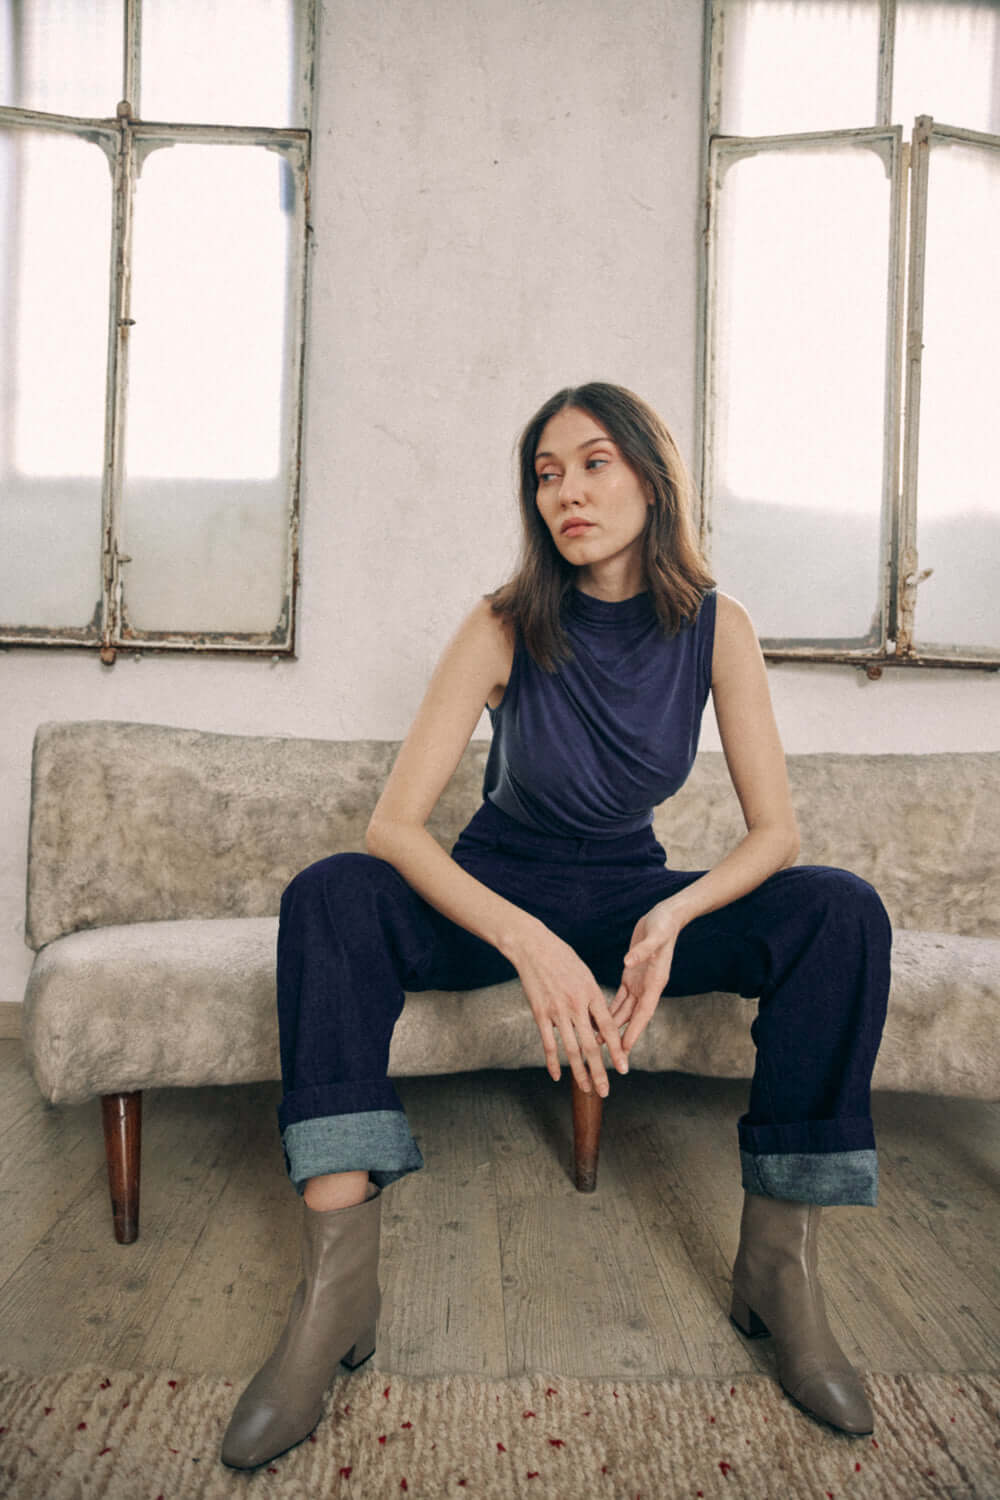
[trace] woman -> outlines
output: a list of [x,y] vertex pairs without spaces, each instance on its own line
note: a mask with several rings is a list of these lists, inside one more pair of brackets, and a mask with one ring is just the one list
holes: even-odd
[[[747,1113],[738,1121],[744,1200],[731,1315],[744,1334],[775,1337],[780,1383],[802,1407],[844,1432],[870,1433],[873,1418],[861,1384],[827,1327],[816,1269],[820,1204],[875,1203],[877,1170],[868,1094],[886,1006],[890,935],[882,903],[868,884],[843,871],[793,866],[799,841],[761,653],[746,611],[714,587],[693,543],[686,476],[671,436],[658,416],[626,389],[595,382],[551,397],[527,426],[520,442],[523,557],[515,578],[472,611],[443,656],[369,824],[366,855],[338,855],[303,870],[284,893],[277,953],[284,1096],[279,1115],[289,1173],[304,1197],[303,1276],[280,1344],[238,1402],[222,1450],[226,1464],[254,1468],[301,1440],[314,1428],[338,1360],[353,1369],[374,1352],[381,1189],[423,1163],[386,1070],[391,1035],[407,990],[478,987],[518,975],[539,1030],[548,1072],[558,1081],[557,1031],[579,1087],[608,1094],[602,1045],[620,1074],[662,996],[725,990],[761,999],[752,1031],[758,1053]],[[651,830],[652,807],[679,788],[692,764],[709,688],[747,835],[709,872],[673,872]],[[448,856],[425,828],[486,704],[494,724],[482,805]],[[617,986],[610,1006],[600,985]]]

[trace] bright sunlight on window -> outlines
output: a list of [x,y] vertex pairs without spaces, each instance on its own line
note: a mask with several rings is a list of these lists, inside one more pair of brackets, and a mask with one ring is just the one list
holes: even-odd
[[117,0],[35,0],[31,6],[0,0],[0,137],[3,297],[0,301],[0,472],[7,542],[0,579],[4,639],[54,644],[125,645],[291,650],[307,207],[309,100],[304,91],[313,20],[310,0],[144,0],[134,12]]
[[1000,549],[1000,468],[992,412],[1000,318],[995,262],[1000,223],[1000,5],[912,0],[881,6],[873,0],[717,0],[714,11],[708,283],[703,504],[716,574],[749,606],[771,655],[878,662],[983,664],[1000,659],[1000,598],[992,576]]

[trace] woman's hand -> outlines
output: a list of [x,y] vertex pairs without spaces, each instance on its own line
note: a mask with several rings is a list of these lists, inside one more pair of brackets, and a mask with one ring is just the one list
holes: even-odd
[[616,1028],[628,1024],[622,1043],[623,1049],[627,1054],[641,1035],[655,1011],[669,978],[677,938],[684,924],[676,910],[667,901],[657,905],[638,922],[633,932],[629,952],[625,955],[622,981],[612,1003],[611,1014]]
[[568,944],[539,922],[529,941],[514,961],[542,1039],[547,1069],[557,1082],[561,1074],[555,1034],[558,1030],[574,1078],[583,1092],[591,1092],[593,1084],[602,1098],[610,1092],[600,1044],[606,1043],[615,1066],[623,1074],[629,1069],[619,1033],[601,989],[590,969]]

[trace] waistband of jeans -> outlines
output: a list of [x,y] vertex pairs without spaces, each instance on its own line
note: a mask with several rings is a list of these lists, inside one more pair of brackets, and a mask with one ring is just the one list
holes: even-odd
[[521,823],[486,799],[464,830],[474,840],[477,835],[499,839],[508,852],[522,851],[536,858],[549,857],[555,862],[615,863],[642,856],[663,857],[651,823],[640,829],[623,835],[601,838],[556,834]]

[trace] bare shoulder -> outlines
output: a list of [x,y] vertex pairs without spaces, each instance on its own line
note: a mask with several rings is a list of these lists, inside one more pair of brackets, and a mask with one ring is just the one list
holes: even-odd
[[510,677],[514,647],[513,633],[507,622],[493,610],[488,599],[480,599],[467,614],[450,641],[439,667],[454,681],[452,674],[476,684],[482,695],[480,703],[488,698],[498,701]]
[[[502,692],[510,676],[512,653],[503,624],[484,599],[472,608],[453,635],[440,658],[373,814],[372,827],[390,822],[424,823],[451,777],[483,711],[483,705]],[[369,828],[369,852],[375,852]]]
[[479,599],[467,614],[460,629],[500,644],[505,644],[510,637],[510,628],[507,621],[499,614],[495,612],[489,599],[484,597]]
[[508,676],[514,648],[513,630],[508,621],[494,611],[488,599],[482,598],[476,603],[466,616],[454,639],[464,641],[499,664],[505,664],[504,679]]
[[748,630],[753,631],[753,626],[748,612],[738,600],[721,591],[717,591],[716,618],[716,634],[721,630],[725,634],[744,633]]
[[713,681],[729,670],[738,670],[751,662],[760,660],[761,654],[754,625],[745,607],[738,600],[718,590],[717,595],[715,635],[713,654]]

